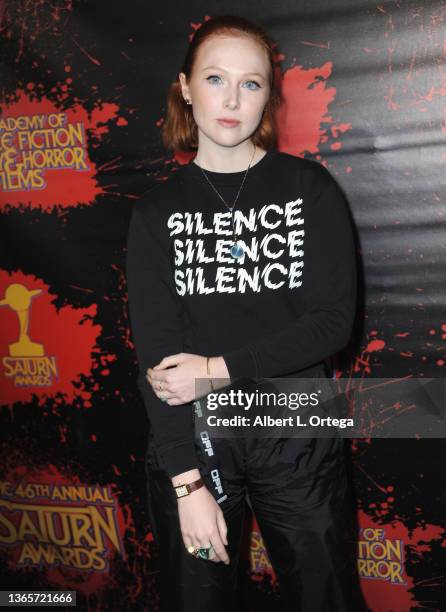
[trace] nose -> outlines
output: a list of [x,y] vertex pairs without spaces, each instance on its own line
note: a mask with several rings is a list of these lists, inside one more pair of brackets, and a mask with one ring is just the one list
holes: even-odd
[[239,90],[237,86],[229,86],[225,96],[224,107],[233,110],[239,107]]

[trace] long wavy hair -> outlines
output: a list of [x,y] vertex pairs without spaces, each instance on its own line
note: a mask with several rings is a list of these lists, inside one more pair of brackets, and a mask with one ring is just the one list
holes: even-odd
[[[273,43],[265,31],[261,27],[247,19],[239,16],[223,15],[214,17],[206,21],[195,32],[189,44],[185,59],[180,72],[185,72],[187,83],[192,75],[194,65],[200,45],[212,36],[221,35],[244,36],[251,38],[265,50],[270,64],[270,96],[260,123],[250,138],[255,145],[267,150],[277,143],[277,130],[275,120],[275,112],[282,102],[282,97],[280,87],[280,71],[276,70]],[[167,99],[167,111],[165,120],[161,128],[161,134],[164,146],[169,150],[186,152],[195,151],[198,147],[198,128],[189,105],[185,101],[182,95],[180,82],[178,76],[176,80],[170,84]]]

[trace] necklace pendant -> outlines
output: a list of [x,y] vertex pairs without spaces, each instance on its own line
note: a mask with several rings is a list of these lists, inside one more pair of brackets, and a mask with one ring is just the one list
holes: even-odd
[[232,257],[236,259],[241,258],[244,254],[244,250],[242,246],[237,243],[233,243],[235,244],[231,247],[230,253]]

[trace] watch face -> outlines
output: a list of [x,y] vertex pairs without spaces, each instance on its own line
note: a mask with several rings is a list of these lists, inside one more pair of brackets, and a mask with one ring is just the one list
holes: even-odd
[[177,497],[181,497],[187,495],[188,495],[188,491],[186,485],[184,485],[176,487]]

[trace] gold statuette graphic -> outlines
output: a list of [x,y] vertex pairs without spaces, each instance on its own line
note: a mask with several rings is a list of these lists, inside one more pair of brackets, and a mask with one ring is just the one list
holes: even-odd
[[5,293],[5,298],[0,301],[0,306],[8,306],[17,313],[20,328],[19,341],[9,344],[9,355],[13,357],[44,356],[44,345],[30,340],[28,333],[31,299],[32,297],[41,293],[42,289],[29,290],[22,284],[15,283],[8,286]]

